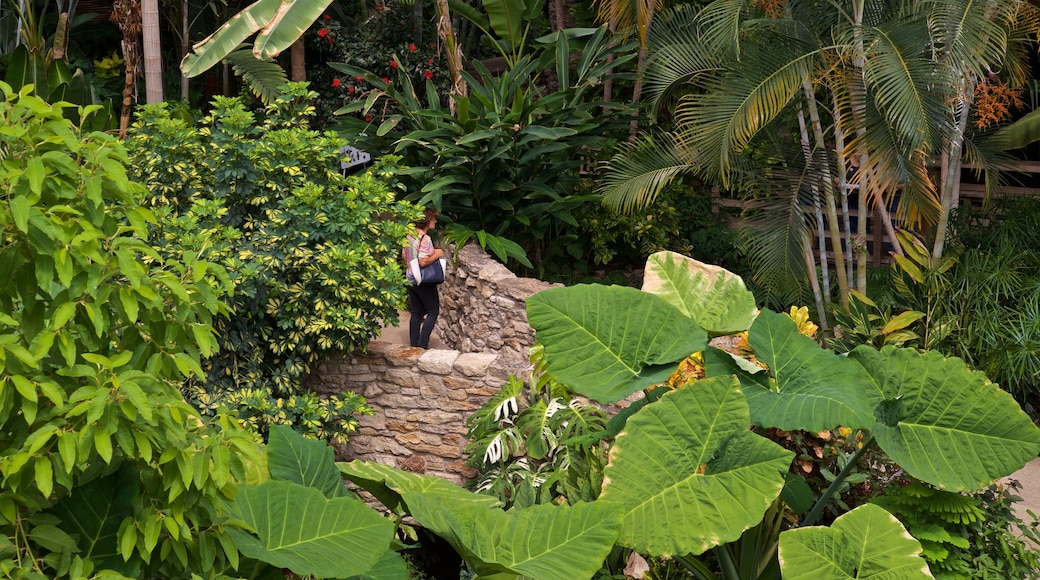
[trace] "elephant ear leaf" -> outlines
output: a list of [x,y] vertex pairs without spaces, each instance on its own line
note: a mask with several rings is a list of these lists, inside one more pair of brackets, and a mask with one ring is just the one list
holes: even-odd
[[619,544],[655,556],[699,554],[712,547],[738,539],[743,531],[759,523],[768,508],[781,492],[793,453],[750,431],[750,417],[746,401],[735,377],[721,377],[694,382],[666,394],[631,417],[613,445],[609,464],[604,472],[604,484],[601,500],[621,504],[623,516]]
[[1040,454],[1040,431],[1010,395],[988,380],[983,373],[970,370],[963,361],[934,351],[922,352],[888,346],[879,351],[866,347],[859,347],[851,353],[850,358],[861,363],[879,384],[884,398],[875,405],[876,424],[873,433],[880,447],[909,474],[942,489],[964,491],[979,489],[1015,471]]
[[283,568],[287,568],[300,575],[314,575],[320,577],[347,577],[365,573],[375,565],[389,548],[394,532],[394,524],[363,503],[349,498],[328,499],[319,490],[286,481],[271,480],[259,485],[243,487],[234,501],[233,511],[255,534],[232,528],[228,530],[243,555]]
[[820,431],[841,426],[856,428],[870,428],[874,421],[871,411],[874,402],[881,398],[877,385],[862,367],[849,359],[822,348],[811,339],[799,333],[796,324],[785,315],[763,309],[757,317],[749,332],[748,341],[757,359],[766,365],[772,378],[769,389],[763,388],[759,381],[743,381],[754,424],[788,430]]
[[782,532],[779,541],[779,561],[784,580],[817,580],[821,578],[837,578],[883,580],[905,580],[934,578],[921,554],[922,549],[918,541],[912,537],[895,517],[881,507],[867,503],[841,516],[829,527],[817,526],[803,527]]
[[755,299],[740,277],[718,266],[703,263],[674,252],[662,251],[649,256],[644,272],[643,291],[658,295],[677,308],[686,316],[694,320],[712,336],[733,334],[747,330],[753,322],[756,312]]
[[621,518],[617,506],[606,502],[580,503],[570,507],[548,504],[502,511],[494,498],[471,492],[437,477],[408,473],[370,462],[353,461],[338,464],[345,477],[368,487],[378,481],[400,495],[409,515],[425,528],[448,541],[481,578],[522,576],[531,578],[569,580],[573,578],[589,578],[597,571],[616,541]]
[[530,297],[527,302],[528,317],[537,339],[544,347],[549,374],[559,382],[574,391],[602,403],[614,403],[643,388],[667,381],[678,361],[707,347],[707,334],[697,324],[659,297],[633,288],[596,285],[578,285],[570,287],[545,290]]
[[127,461],[114,473],[77,488],[76,494],[65,497],[48,511],[59,519],[58,527],[71,536],[78,538],[78,554],[97,563],[99,569],[116,571],[128,577],[137,577],[140,573],[141,562],[138,558],[125,561],[119,553],[118,533],[124,520],[133,516],[133,505],[140,492],[140,473]]
[[320,490],[327,498],[340,497],[353,497],[344,485],[335,461],[333,448],[326,442],[307,438],[285,425],[276,425],[271,427],[268,448],[268,466],[273,479],[290,481]]

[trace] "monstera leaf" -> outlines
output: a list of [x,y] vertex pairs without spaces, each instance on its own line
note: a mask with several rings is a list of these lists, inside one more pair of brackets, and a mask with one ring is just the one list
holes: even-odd
[[544,347],[550,375],[572,390],[602,403],[614,403],[643,388],[666,381],[675,368],[674,363],[706,347],[707,335],[698,325],[660,297],[632,288],[614,286],[578,285],[570,287],[545,290],[530,297],[527,302],[528,317],[537,339]]
[[871,410],[881,396],[876,384],[860,365],[819,346],[811,339],[800,334],[794,322],[784,315],[763,309],[757,317],[749,332],[748,341],[757,359],[767,366],[771,377],[768,381],[769,388],[763,386],[765,379],[761,372],[753,376],[738,369],[732,364],[723,364],[725,357],[708,356],[707,376],[736,373],[740,377],[749,405],[753,422],[758,425],[791,430],[819,431],[840,426],[869,429],[874,420]]
[[285,425],[276,425],[271,427],[268,446],[268,468],[273,479],[289,481],[320,490],[327,498],[342,497],[353,497],[344,485],[338,469],[335,464],[334,451],[327,442],[307,438]]
[[962,491],[979,489],[1020,468],[1040,453],[1040,431],[1010,395],[988,381],[983,373],[971,371],[960,359],[945,357],[936,351],[922,352],[888,346],[880,351],[867,347],[858,348],[849,356],[864,366],[877,382],[883,397],[874,410],[878,420],[872,431],[880,447],[909,474],[935,486],[953,491]]
[[255,535],[232,528],[228,529],[243,555],[304,575],[310,574],[321,577],[347,577],[367,572],[383,557],[393,538],[394,524],[361,502],[350,498],[328,499],[317,489],[286,481],[272,480],[259,485],[242,487],[232,506],[237,516],[254,531]]
[[694,320],[712,336],[733,334],[747,330],[753,322],[756,311],[755,299],[740,277],[720,267],[703,263],[673,252],[664,251],[649,255],[644,272],[643,291],[658,295],[677,308],[686,316]]
[[399,494],[410,515],[424,527],[448,541],[481,578],[499,574],[553,580],[589,579],[599,568],[616,541],[621,515],[617,505],[604,502],[582,503],[572,506],[546,504],[524,509],[514,508],[507,512],[498,508],[496,499],[470,492],[439,478],[402,472],[379,464],[356,461],[338,464],[345,477],[363,486],[371,486],[380,483]]
[[867,503],[837,518],[831,527],[805,527],[782,532],[779,541],[779,559],[784,580],[857,579],[886,580],[905,580],[933,578],[922,555],[921,547],[896,518],[881,507]]
[[621,503],[624,516],[619,543],[643,553],[659,556],[705,552],[709,548],[738,539],[742,532],[760,522],[766,510],[781,492],[793,453],[749,431],[750,419],[747,403],[735,378],[727,377],[697,381],[667,394],[631,417],[612,447],[601,499]]

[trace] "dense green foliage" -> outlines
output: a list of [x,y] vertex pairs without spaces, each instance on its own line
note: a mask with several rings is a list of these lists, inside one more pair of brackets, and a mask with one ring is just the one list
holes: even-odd
[[376,119],[378,130],[362,125],[350,129],[350,134],[368,134],[358,138],[363,149],[378,151],[392,146],[412,168],[402,175],[412,201],[440,209],[447,223],[444,229],[448,239],[461,243],[473,238],[502,261],[513,260],[528,267],[547,259],[563,260],[582,256],[581,228],[574,216],[584,204],[598,203],[599,197],[582,188],[582,165],[592,164],[610,145],[617,131],[627,126],[616,112],[624,109],[601,100],[595,88],[629,57],[623,47],[611,46],[605,28],[556,34],[543,38],[532,53],[519,58],[509,69],[497,75],[475,62],[476,76],[463,72],[471,94],[454,97],[455,109],[450,111],[430,79],[421,98],[404,71],[392,83],[354,65],[332,63],[336,70],[362,79],[374,89],[341,112],[359,111]]
[[940,580],[957,578],[990,579],[1031,578],[1040,568],[1040,554],[1030,543],[1039,541],[1035,527],[1026,526],[1012,509],[1013,491],[1001,485],[993,485],[975,494],[967,495],[940,490],[917,482],[910,482],[905,485],[892,486],[873,501],[898,517],[906,526],[909,532],[921,541],[925,557],[935,578]]
[[34,96],[18,96],[0,82],[3,93],[0,180],[0,268],[8,279],[0,288],[0,460],[0,568],[5,576],[30,578],[87,577],[106,568],[130,576],[180,577],[188,571],[222,568],[238,554],[223,532],[224,500],[232,496],[253,456],[253,438],[230,420],[211,427],[184,399],[176,386],[201,373],[200,358],[211,354],[215,341],[213,322],[228,311],[221,301],[233,286],[222,268],[191,253],[164,257],[144,242],[157,218],[141,204],[148,192],[127,178],[128,155],[122,144],[104,133],[78,131],[61,113]]
[[468,465],[478,470],[478,477],[471,485],[476,491],[496,497],[506,506],[528,507],[535,504],[564,500],[570,502],[594,500],[599,495],[606,458],[605,449],[599,444],[607,424],[607,414],[598,407],[574,398],[560,385],[546,374],[540,347],[531,352],[534,368],[526,381],[514,376],[484,405],[467,419]]
[[355,412],[366,412],[362,398],[352,392],[321,399],[301,384],[309,371],[328,354],[366,346],[385,322],[395,323],[406,283],[397,256],[415,208],[395,200],[393,161],[380,162],[370,171],[345,178],[339,171],[341,140],[306,128],[313,93],[293,84],[278,101],[267,107],[265,118],[258,120],[238,99],[216,98],[213,111],[198,126],[171,115],[164,105],[143,108],[129,141],[134,176],[150,188],[149,202],[163,217],[150,236],[163,255],[199,254],[227,268],[236,286],[231,315],[216,320],[218,353],[205,360],[206,380],[190,384],[188,399],[209,413],[223,405],[237,410],[245,421],[262,433],[272,424],[289,424],[306,433],[342,441],[356,425]]
[[319,95],[314,102],[316,111],[314,122],[316,127],[336,126],[343,120],[333,113],[349,102],[366,95],[373,88],[362,76],[344,74],[325,65],[331,62],[347,62],[372,72],[377,78],[396,79],[399,73],[408,75],[413,84],[422,85],[429,78],[442,96],[447,95],[450,81],[438,43],[433,19],[426,19],[419,23],[415,23],[413,8],[392,0],[385,3],[365,17],[360,14],[343,14],[333,11],[314,23],[305,34],[308,61],[322,64],[308,70],[308,80]]

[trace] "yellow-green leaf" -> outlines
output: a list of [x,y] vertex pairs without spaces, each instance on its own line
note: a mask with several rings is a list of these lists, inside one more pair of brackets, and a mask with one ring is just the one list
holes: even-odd
[[123,522],[120,534],[120,553],[125,561],[129,560],[133,553],[136,542],[136,528],[131,519],[128,519]]
[[897,330],[901,330],[925,316],[924,312],[916,311],[906,311],[894,317],[886,323],[882,330],[882,334],[887,334]]
[[21,396],[34,403],[36,402],[38,398],[34,384],[23,376],[19,375],[12,375],[11,379],[16,389]]
[[35,482],[38,489],[44,497],[49,497],[53,489],[53,471],[51,462],[49,456],[36,457],[35,466]]
[[100,457],[107,463],[111,463],[113,451],[112,443],[109,435],[100,430],[96,430],[94,433],[94,446]]
[[74,432],[63,432],[58,437],[58,448],[59,454],[64,464],[66,473],[71,473],[76,463],[76,437]]

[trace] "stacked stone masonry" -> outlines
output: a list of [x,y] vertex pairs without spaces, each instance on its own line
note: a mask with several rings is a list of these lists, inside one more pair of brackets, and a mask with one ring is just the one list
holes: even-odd
[[478,245],[470,243],[464,247],[450,260],[445,282],[440,289],[441,311],[435,333],[448,347],[466,353],[493,353],[519,361],[527,362],[530,347],[535,343],[534,331],[529,326],[526,313],[526,299],[539,291],[559,285],[528,278],[520,278],[489,256]]
[[378,462],[413,472],[439,476],[459,484],[475,474],[465,464],[466,418],[485,403],[511,376],[529,373],[528,353],[535,340],[526,316],[526,297],[554,285],[517,277],[474,245],[465,246],[451,263],[441,290],[441,313],[435,333],[450,350],[414,348],[381,340],[373,341],[365,351],[334,358],[319,367],[308,382],[320,395],[352,390],[364,396],[376,414],[360,418],[360,429],[335,453],[339,461],[358,459]]

